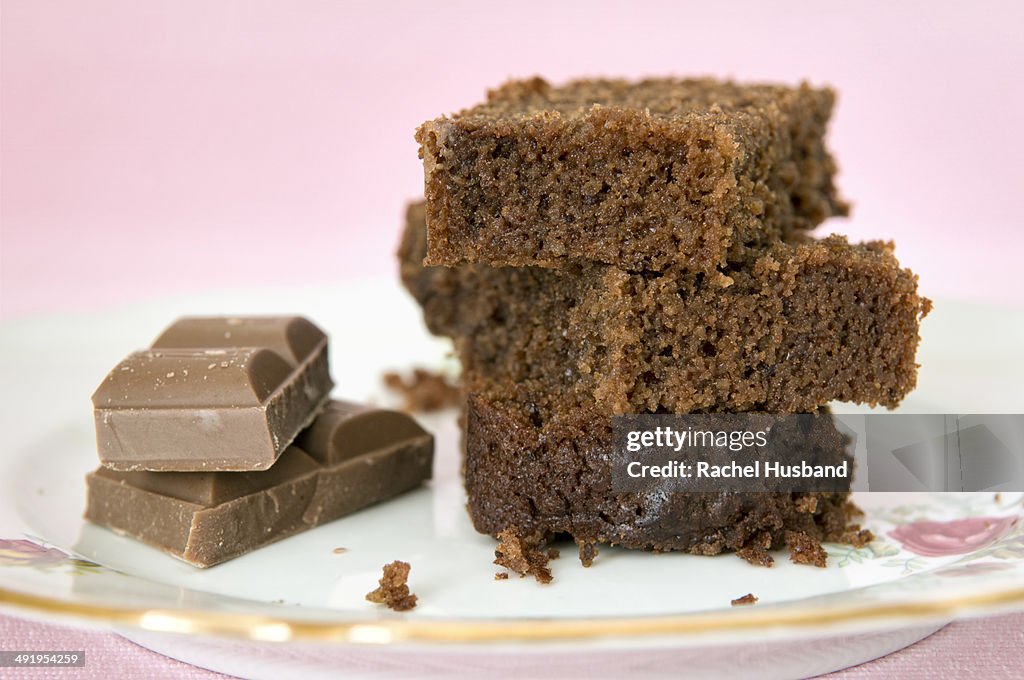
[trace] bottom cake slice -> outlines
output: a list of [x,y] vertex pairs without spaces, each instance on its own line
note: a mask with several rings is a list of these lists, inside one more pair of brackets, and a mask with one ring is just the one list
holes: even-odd
[[[615,493],[612,482],[612,419],[585,408],[551,410],[519,394],[507,398],[497,391],[487,394],[469,394],[467,402],[465,476],[469,511],[476,530],[493,535],[512,529],[516,534],[542,541],[559,534],[570,534],[582,548],[597,543],[660,551],[679,550],[708,556],[732,550],[753,561],[770,565],[771,558],[766,551],[789,545],[796,561],[799,544],[815,546],[822,541],[861,542],[867,538],[851,520],[861,513],[849,501],[848,482],[836,482],[835,491],[796,493],[767,492],[645,493]],[[819,457],[837,462],[845,456],[844,441],[829,418],[821,418],[823,439],[839,445],[824,444]]]

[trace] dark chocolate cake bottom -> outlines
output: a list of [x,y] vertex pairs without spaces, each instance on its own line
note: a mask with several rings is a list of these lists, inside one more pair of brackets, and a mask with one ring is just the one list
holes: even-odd
[[[748,560],[768,565],[772,561],[765,551],[811,541],[862,542],[866,536],[852,520],[862,513],[850,502],[847,487],[825,492],[787,493],[774,492],[620,493],[612,490],[612,419],[582,408],[545,413],[527,400],[470,393],[467,401],[465,479],[470,515],[476,530],[493,536],[510,529],[522,536],[533,536],[545,540],[561,534],[571,535],[581,547],[604,543],[630,548],[712,555],[735,550]],[[840,448],[835,449],[836,460],[845,455]]]

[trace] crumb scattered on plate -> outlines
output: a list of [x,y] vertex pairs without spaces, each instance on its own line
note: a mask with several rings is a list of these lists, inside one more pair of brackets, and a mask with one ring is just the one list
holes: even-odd
[[591,567],[598,553],[596,541],[577,540],[579,557],[581,564],[585,567]]
[[520,537],[513,527],[500,532],[497,536],[499,543],[495,550],[495,558],[494,563],[517,573],[522,577],[533,575],[538,582],[546,584],[553,580],[551,572],[547,565],[550,559],[549,554],[543,550],[543,539],[538,536]]
[[752,565],[766,567],[772,567],[774,563],[774,559],[768,551],[770,550],[772,541],[771,535],[766,532],[761,532],[749,540],[746,545],[737,551],[737,555]]
[[869,529],[861,529],[858,524],[853,524],[845,530],[839,540],[842,543],[847,543],[856,548],[861,548],[875,539],[874,535]]
[[368,601],[385,605],[394,611],[406,611],[416,607],[418,597],[411,593],[407,584],[410,567],[409,563],[401,561],[395,561],[383,566],[383,574],[379,581],[379,587],[365,596]]
[[751,593],[749,593],[738,598],[731,600],[731,606],[741,606],[752,605],[758,602],[758,598]]
[[785,537],[785,542],[790,554],[791,561],[797,564],[804,564],[824,568],[827,564],[827,554],[820,541],[801,531],[788,531]]
[[347,553],[348,549],[344,547],[338,547],[332,550],[333,554],[342,554]]
[[460,405],[461,398],[459,388],[442,375],[422,368],[414,368],[412,374],[408,379],[396,372],[387,372],[382,376],[384,384],[390,389],[401,394],[404,399],[404,408],[411,412],[430,412]]

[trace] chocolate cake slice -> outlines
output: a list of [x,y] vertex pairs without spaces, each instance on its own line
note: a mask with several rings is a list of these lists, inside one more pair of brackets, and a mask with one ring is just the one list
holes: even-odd
[[495,382],[526,385],[538,393],[574,395],[611,413],[731,411],[809,412],[832,400],[895,406],[915,385],[919,323],[931,304],[917,293],[917,276],[899,266],[890,244],[875,242],[853,246],[838,236],[792,244],[778,243],[723,271],[707,274],[672,266],[661,272],[632,272],[605,265],[575,265],[557,271],[538,267],[493,268],[478,264],[453,268],[422,266],[424,224],[421,208],[412,206],[401,249],[403,281],[423,307],[427,325],[433,332],[455,338],[468,391],[484,391]]
[[[615,493],[612,480],[612,419],[581,404],[571,408],[548,394],[533,395],[521,387],[495,385],[489,394],[469,394],[467,406],[465,476],[469,512],[476,530],[493,535],[511,529],[521,536],[569,534],[580,544],[609,543],[629,548],[684,551],[707,556],[730,550],[765,564],[772,561],[766,551],[783,547],[789,535],[811,542],[856,540],[859,528],[850,522],[859,513],[848,500],[848,480],[836,480],[834,491],[798,493],[740,492],[675,493],[656,490],[646,493]],[[816,464],[837,464],[845,458],[845,440],[829,418],[816,419],[806,441],[813,442]]]
[[557,88],[536,78],[510,82],[488,94],[486,102],[457,114],[425,122],[416,133],[425,172],[429,265],[453,265],[476,262],[500,266],[537,265],[558,268],[574,262],[601,262],[632,270],[661,270],[675,264],[706,273],[743,256],[746,249],[785,240],[847,210],[833,184],[835,165],[823,142],[834,99],[832,90],[699,79],[577,80]]

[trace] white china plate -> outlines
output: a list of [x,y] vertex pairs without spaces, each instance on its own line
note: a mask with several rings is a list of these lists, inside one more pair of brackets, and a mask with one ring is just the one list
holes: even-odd
[[[603,676],[630,669],[651,672],[683,665],[694,675],[776,676],[811,675],[859,663],[910,644],[956,618],[1024,608],[1024,494],[858,494],[877,541],[862,549],[830,544],[828,569],[793,565],[780,553],[773,569],[756,568],[729,554],[712,558],[603,548],[592,569],[583,569],[569,544],[552,564],[555,581],[546,586],[529,579],[494,580],[493,540],[472,531],[458,477],[458,432],[454,410],[420,419],[437,437],[436,477],[428,487],[208,570],[198,570],[151,548],[82,521],[84,474],[96,465],[89,395],[111,367],[128,352],[147,345],[168,322],[182,314],[302,313],[328,331],[336,396],[394,405],[379,382],[382,371],[415,366],[454,371],[448,344],[425,333],[416,305],[392,281],[366,280],[330,287],[224,293],[151,303],[113,313],[42,318],[5,323],[0,331],[0,374],[3,383],[0,462],[0,606],[26,615],[112,629],[161,652],[206,667],[254,678],[344,672],[355,677],[440,673],[470,676],[502,668],[516,673]],[[903,405],[904,412],[1019,413],[1022,409],[1024,315],[1020,311],[941,302],[924,324],[919,388]],[[399,615],[364,601],[385,563],[397,558],[412,563],[410,585],[421,601],[414,611]],[[760,599],[755,606],[732,607],[729,601],[750,592]]]

